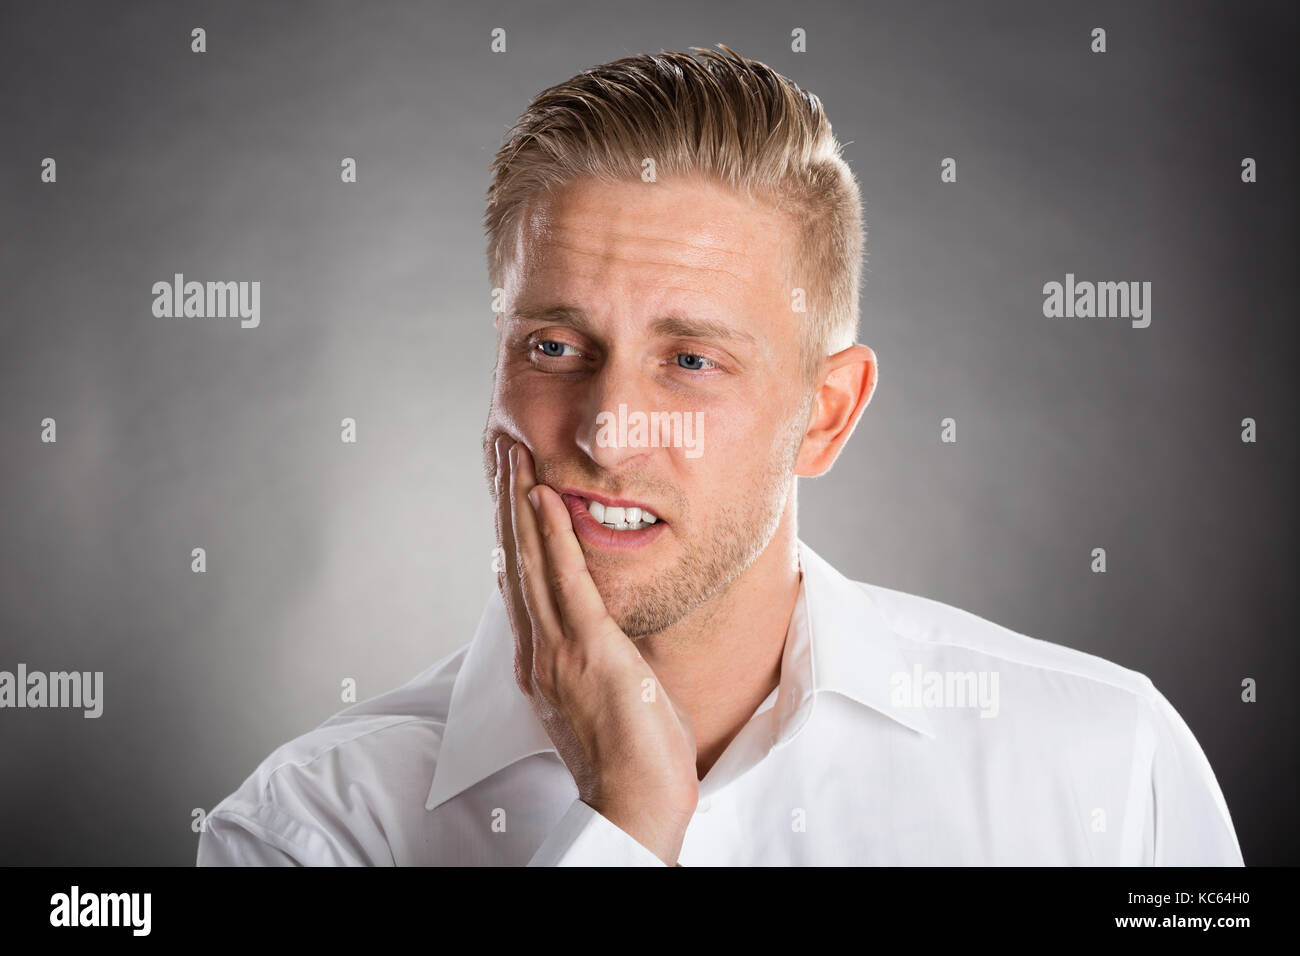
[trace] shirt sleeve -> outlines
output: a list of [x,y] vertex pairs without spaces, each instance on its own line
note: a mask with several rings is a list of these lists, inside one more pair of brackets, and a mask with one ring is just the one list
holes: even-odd
[[1150,701],[1154,711],[1154,750],[1152,765],[1150,828],[1151,864],[1158,866],[1243,866],[1244,862],[1226,802],[1210,765],[1189,727],[1165,697],[1152,686],[1153,696]]
[[357,862],[344,858],[321,833],[271,806],[234,803],[227,801],[209,814],[200,833],[196,866],[314,866],[349,865]]
[[551,831],[529,862],[530,866],[667,866],[662,859],[580,799],[575,799],[559,822]]

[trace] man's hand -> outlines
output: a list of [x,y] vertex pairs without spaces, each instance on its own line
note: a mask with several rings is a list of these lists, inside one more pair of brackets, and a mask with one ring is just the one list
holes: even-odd
[[632,642],[610,616],[588,570],[566,506],[555,490],[537,483],[529,449],[501,434],[496,439],[497,536],[507,560],[498,580],[516,639],[515,676],[577,784],[580,798],[670,865],[674,864],[698,800],[695,735],[685,714],[676,707]]

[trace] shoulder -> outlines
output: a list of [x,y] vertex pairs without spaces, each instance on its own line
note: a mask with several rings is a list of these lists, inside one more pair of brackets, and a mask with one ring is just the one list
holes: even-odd
[[287,862],[337,865],[392,862],[386,830],[404,805],[423,805],[442,742],[453,687],[469,645],[465,645],[398,688],[342,710],[313,729],[275,748],[236,789],[209,812],[200,839],[198,864]]
[[[1091,763],[1096,755],[1129,754],[1135,767],[1150,767],[1158,748],[1196,746],[1180,717],[1146,674],[1091,653],[1021,633],[958,607],[903,591],[857,582],[883,616],[898,643],[901,657],[916,677],[899,679],[906,685],[904,697],[922,701],[922,682],[960,685],[965,680],[982,702],[978,709],[954,709],[950,701],[926,713],[937,724],[970,732],[974,746],[994,746],[1012,739],[1047,763]],[[961,693],[959,687],[939,700]]]
[[1033,759],[1039,781],[1072,780],[1077,792],[1094,792],[1109,781],[1125,794],[1131,818],[1141,833],[1142,849],[1130,857],[1158,864],[1241,865],[1241,853],[1223,794],[1201,746],[1177,710],[1146,675],[1095,655],[1025,635],[949,604],[887,588],[857,582],[889,624],[905,659],[927,673],[991,674],[993,692],[993,721],[941,708],[934,717],[970,753],[991,753],[1009,748],[1017,759]]
[[1144,674],[1090,653],[1023,634],[963,609],[933,599],[862,582],[855,582],[873,601],[900,640],[904,654],[911,652],[922,659],[961,660],[991,668],[1013,669],[1022,681],[1039,680],[1075,686],[1087,686],[1154,705],[1162,699],[1149,678]]

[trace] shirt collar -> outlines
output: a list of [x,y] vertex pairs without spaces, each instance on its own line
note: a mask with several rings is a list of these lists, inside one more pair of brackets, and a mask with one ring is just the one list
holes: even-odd
[[[803,579],[783,654],[780,682],[773,707],[776,731],[771,746],[787,744],[806,725],[819,694],[826,691],[841,695],[933,739],[934,728],[924,711],[891,701],[891,675],[911,672],[903,640],[894,632],[864,586],[848,579],[800,540],[798,547]],[[493,591],[453,687],[446,725],[426,806],[429,811],[495,773],[527,757],[556,750],[530,705],[515,683],[513,672],[514,640],[500,593]]]

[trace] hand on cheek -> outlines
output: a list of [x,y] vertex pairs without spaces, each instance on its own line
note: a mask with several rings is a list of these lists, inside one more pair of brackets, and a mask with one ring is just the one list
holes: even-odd
[[515,635],[515,676],[577,784],[579,797],[669,863],[674,862],[698,799],[695,738],[685,714],[673,703],[631,641],[610,616],[588,569],[567,508],[555,490],[537,483],[531,454],[525,446],[502,436],[497,439],[497,523],[499,543],[507,557],[498,580]]

